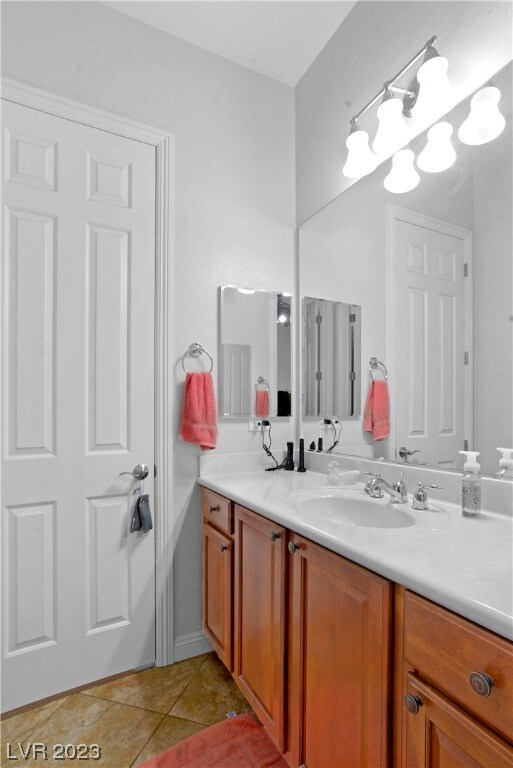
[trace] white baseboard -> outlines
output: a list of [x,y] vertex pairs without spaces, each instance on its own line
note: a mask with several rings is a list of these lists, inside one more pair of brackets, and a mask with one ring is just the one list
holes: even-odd
[[174,644],[174,662],[180,661],[197,656],[202,654],[212,652],[212,647],[201,631],[182,635],[176,638]]

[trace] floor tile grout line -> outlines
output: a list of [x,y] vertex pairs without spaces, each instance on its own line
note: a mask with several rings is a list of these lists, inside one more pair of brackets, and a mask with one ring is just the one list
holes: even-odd
[[[26,741],[28,741],[32,735],[36,730],[38,728],[48,722],[48,721],[61,707],[71,696],[67,696],[63,697],[58,707],[57,707],[45,718],[30,730],[26,737]],[[7,718],[6,722],[12,718]],[[18,713],[22,715],[26,713]],[[13,718],[18,716],[14,715]],[[28,713],[31,710],[27,710]],[[0,725],[0,731],[1,729],[1,723]]]
[[91,698],[103,701],[111,704],[124,706],[129,707],[134,709],[138,709],[142,711],[160,715],[165,716],[169,713],[163,712],[145,707],[135,704],[131,704],[113,699],[97,696],[93,696],[90,694],[84,694],[78,693],[72,695],[86,695]]
[[135,764],[145,748],[160,726],[164,720],[165,716],[164,714],[160,721],[152,732],[149,737],[144,743],[140,750],[137,754],[134,759],[130,764],[130,768]]
[[189,681],[186,686],[172,705],[170,709],[166,714],[171,715],[171,711],[178,703],[183,696],[194,680],[201,672],[204,666],[208,660],[212,653],[209,653],[198,669],[193,675]]

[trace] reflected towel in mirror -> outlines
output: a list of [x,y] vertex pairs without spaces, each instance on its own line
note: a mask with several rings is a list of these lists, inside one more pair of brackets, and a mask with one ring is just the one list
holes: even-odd
[[269,395],[268,391],[264,390],[256,390],[256,416],[265,417],[269,416]]
[[389,436],[390,430],[390,414],[388,385],[386,381],[372,381],[370,384],[364,414],[364,421],[363,425],[364,431],[371,432],[375,441],[379,441]]

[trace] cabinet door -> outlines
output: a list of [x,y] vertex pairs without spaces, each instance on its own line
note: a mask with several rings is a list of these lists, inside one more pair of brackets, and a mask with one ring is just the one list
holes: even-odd
[[387,765],[389,760],[389,709],[391,689],[391,630],[392,584],[364,569],[300,537],[293,535],[289,547],[291,560],[289,571],[292,604],[290,634],[290,736],[289,743],[292,765],[303,764],[309,768],[370,768]]
[[233,668],[232,659],[233,615],[233,541],[204,522],[202,523],[203,556],[203,631],[221,660],[231,672]]
[[504,742],[431,687],[409,674],[406,694],[416,699],[409,702],[414,711],[408,711],[405,704],[403,723],[403,731],[404,735],[402,765],[407,768],[510,768],[513,764],[513,750]]
[[235,510],[235,593],[234,616],[235,628],[234,679],[268,732],[280,749],[284,747],[284,696],[285,680],[284,665],[285,647],[286,605],[285,598],[286,534],[285,529],[258,515],[236,505]]

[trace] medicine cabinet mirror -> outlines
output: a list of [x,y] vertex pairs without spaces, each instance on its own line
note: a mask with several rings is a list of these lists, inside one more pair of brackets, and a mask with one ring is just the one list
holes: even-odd
[[220,287],[220,368],[219,405],[221,418],[265,418],[288,417],[292,415],[291,381],[292,377],[292,328],[291,321],[292,297],[290,293],[225,286]]
[[360,414],[361,393],[360,326],[360,306],[310,297],[305,297],[302,301],[302,351],[303,373],[302,411],[304,418],[329,418],[336,419],[354,417]]
[[[364,404],[370,383],[369,360],[375,357],[387,367],[390,399],[390,435],[379,441],[363,429],[363,406],[358,417],[344,420],[337,452],[461,471],[464,459],[458,452],[467,448],[479,451],[484,474],[496,474],[500,457],[496,447],[513,447],[513,393],[512,122],[512,63],[495,75],[491,84],[501,91],[500,110],[505,119],[505,127],[495,139],[474,146],[462,142],[457,133],[470,113],[470,98],[465,99],[443,119],[453,127],[451,140],[457,159],[443,172],[428,172],[415,164],[419,185],[398,195],[386,190],[383,183],[391,168],[391,160],[384,161],[372,174],[359,180],[299,228],[299,301],[315,296],[331,302],[350,302],[361,307],[360,399]],[[318,437],[320,427],[309,422],[304,411],[302,430],[306,443]],[[416,159],[426,147],[427,131],[409,142]],[[308,376],[306,365],[299,376],[302,383]]]

